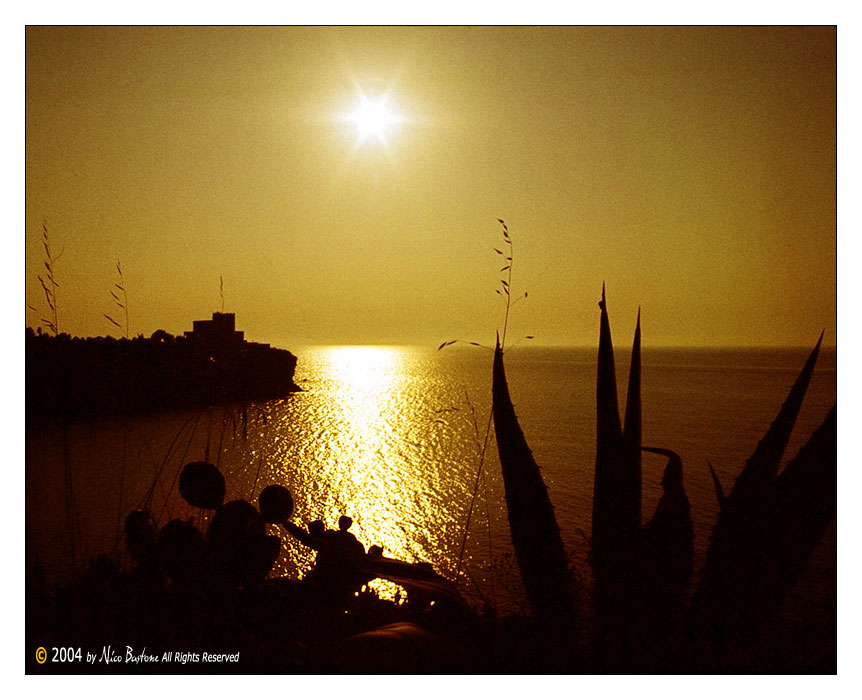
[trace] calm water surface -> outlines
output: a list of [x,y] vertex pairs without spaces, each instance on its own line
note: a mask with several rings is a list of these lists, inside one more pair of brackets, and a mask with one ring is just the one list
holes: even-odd
[[[443,350],[385,347],[323,347],[300,349],[296,378],[305,391],[281,400],[73,425],[65,441],[60,430],[29,427],[26,438],[27,486],[27,562],[38,560],[54,576],[69,570],[69,543],[63,483],[65,454],[72,474],[80,539],[85,555],[114,550],[121,518],[152,494],[152,510],[162,523],[173,517],[206,517],[178,497],[175,481],[183,463],[207,458],[220,466],[227,479],[227,497],[252,500],[270,483],[286,485],[296,500],[295,523],[323,519],[330,528],[344,512],[354,518],[353,532],[365,545],[380,544],[389,556],[430,562],[443,574],[455,580],[463,547],[462,589],[473,601],[487,600],[506,610],[518,610],[523,604],[509,537],[493,428],[484,461],[479,469],[490,409],[491,351],[454,346]],[[643,349],[643,444],[669,448],[682,455],[695,530],[696,569],[700,568],[718,508],[706,461],[710,459],[727,491],[776,414],[807,355],[807,350],[675,350]],[[546,481],[567,549],[586,582],[595,448],[595,350],[518,348],[506,354],[507,373],[517,414]],[[787,606],[800,619],[834,617],[836,554],[834,525]],[[836,401],[835,350],[822,352],[784,462],[794,456]],[[312,553],[284,534],[276,574],[301,577],[313,563]],[[666,460],[656,455],[643,456],[643,514],[649,519],[661,494],[660,480]],[[618,388],[624,410],[628,354],[617,350]],[[377,589],[392,596],[394,588],[380,582]]]

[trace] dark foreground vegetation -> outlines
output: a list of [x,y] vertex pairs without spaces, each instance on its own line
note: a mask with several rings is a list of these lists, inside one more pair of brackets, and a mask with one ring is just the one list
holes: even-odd
[[[188,502],[216,506],[205,532],[190,522],[176,519],[157,530],[147,510],[133,511],[126,520],[125,544],[133,566],[121,571],[115,558],[104,556],[92,561],[81,583],[50,591],[33,574],[27,578],[27,644],[31,647],[86,649],[100,658],[92,665],[83,663],[39,665],[28,651],[27,672],[72,673],[289,673],[474,672],[496,668],[496,658],[483,658],[482,625],[450,583],[427,567],[385,558],[375,548],[367,552],[347,531],[349,522],[336,533],[312,526],[307,530],[287,521],[293,506],[274,515],[266,507],[265,494],[277,488],[292,502],[287,490],[270,486],[259,498],[261,510],[243,500],[220,503],[224,495],[223,478],[221,492],[214,498],[187,498]],[[265,534],[264,521],[282,523],[283,529],[317,551],[316,565],[302,581],[266,577],[280,550],[280,537]],[[398,604],[380,598],[364,586],[378,575],[400,583],[408,592],[408,599]],[[183,479],[200,467],[221,478],[213,464],[191,463],[183,470]],[[233,660],[211,661],[204,654],[236,654]],[[102,657],[108,647],[120,658],[107,664]],[[151,655],[150,663],[126,661],[143,653]],[[163,661],[165,652],[174,652],[172,661]]]

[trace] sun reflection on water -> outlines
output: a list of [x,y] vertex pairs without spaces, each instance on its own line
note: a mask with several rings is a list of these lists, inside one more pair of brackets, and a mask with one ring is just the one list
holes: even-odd
[[344,346],[324,349],[323,355],[327,360],[333,376],[337,377],[347,390],[367,394],[378,395],[385,392],[392,383],[392,370],[400,365],[400,351],[396,348],[361,346]]
[[[330,347],[319,352],[321,376],[328,377],[326,390],[315,398],[327,403],[327,423],[334,428],[326,432],[318,445],[318,455],[322,457],[321,474],[314,497],[327,527],[334,527],[340,515],[347,514],[354,519],[353,532],[365,546],[381,545],[386,555],[410,561],[432,559],[439,554],[429,546],[436,542],[436,518],[425,505],[428,489],[422,464],[416,462],[417,449],[423,446],[431,419],[411,396],[409,354],[398,347]],[[392,596],[399,587],[379,581],[372,586],[382,595]],[[407,446],[412,433],[418,438]]]

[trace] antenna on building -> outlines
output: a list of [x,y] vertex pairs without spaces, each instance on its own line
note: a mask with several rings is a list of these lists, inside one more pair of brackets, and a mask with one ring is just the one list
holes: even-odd
[[221,307],[221,311],[223,314],[225,305],[224,302],[224,293],[223,278],[220,274],[220,287]]

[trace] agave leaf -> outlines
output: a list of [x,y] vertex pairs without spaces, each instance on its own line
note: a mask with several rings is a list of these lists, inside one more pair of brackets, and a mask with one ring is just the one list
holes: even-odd
[[597,366],[597,433],[591,552],[591,562],[595,580],[594,595],[597,616],[595,644],[596,656],[611,669],[623,658],[635,661],[644,657],[641,629],[645,614],[644,605],[643,554],[640,521],[641,479],[640,326],[638,321],[633,345],[627,402],[625,434],[620,428],[613,349],[604,284],[602,291],[599,347]]
[[650,521],[644,525],[642,532],[643,546],[644,580],[643,604],[653,626],[667,626],[681,608],[686,596],[693,568],[693,547],[694,537],[690,511],[690,504],[683,486],[683,469],[681,457],[670,449],[643,447],[643,451],[660,454],[669,458],[662,478],[663,494]]
[[730,500],[749,497],[748,491],[760,489],[764,483],[770,482],[775,478],[810,381],[823,338],[822,332],[816,344],[788,395],[778,414],[745,466],[729,496]]
[[770,497],[776,473],[787,444],[811,377],[823,337],[823,333],[808,358],[779,412],[743,469],[730,494],[726,497],[712,536],[707,555],[707,575],[713,567],[711,563],[726,569],[728,561],[719,565],[715,558],[721,556],[720,551],[726,548],[728,557],[739,557],[739,550],[751,549],[764,523],[764,505]]
[[636,442],[640,448],[641,430],[641,393],[640,388],[641,366],[641,343],[640,312],[639,308],[632,351],[625,419],[625,425],[623,433],[624,438],[631,442]]
[[783,471],[776,480],[770,531],[769,561],[773,568],[763,579],[771,588],[773,606],[780,605],[796,581],[827,527],[835,517],[837,505],[837,411],[834,405],[823,423],[812,435],[810,439]]
[[614,586],[623,585],[622,577],[635,576],[634,551],[640,523],[640,332],[636,331],[629,391],[630,407],[627,411],[627,434],[623,437],[618,410],[614,355],[606,303],[605,290],[603,284],[601,307],[600,335],[597,368],[597,438],[593,501],[592,544],[592,561],[598,589],[606,584]]
[[717,499],[720,509],[724,507],[725,499],[726,498],[720,481],[711,463],[707,460],[708,465],[711,475],[716,493]]
[[621,432],[617,400],[617,392],[614,354],[609,321],[606,305],[605,288],[603,283],[602,298],[600,305],[601,311],[597,374],[597,419],[600,432],[598,437],[601,442],[614,443],[620,439]]
[[620,487],[625,493],[620,496],[625,499],[624,516],[629,520],[629,527],[635,529],[641,526],[641,451],[642,429],[641,380],[641,345],[640,312],[639,308],[632,350],[624,426],[622,438],[624,451],[622,463],[623,472]]
[[666,480],[674,485],[682,486],[682,461],[680,456],[675,452],[669,449],[653,447],[641,446],[641,451],[662,455],[668,457],[668,464],[665,469],[665,473],[662,484],[667,491]]
[[575,611],[569,565],[546,486],[519,424],[511,401],[503,363],[503,353],[497,338],[494,357],[492,390],[494,425],[504,483],[510,530],[527,597],[537,621],[547,627],[565,629],[575,623]]
[[[725,498],[709,543],[704,571],[692,604],[690,623],[692,633],[698,634],[709,648],[709,653],[724,653],[754,641],[759,633],[759,626],[771,605],[764,602],[765,591],[769,589],[774,545],[772,515],[776,482],[775,476],[810,380],[823,337],[822,333],[779,412],[743,469],[730,494]],[[790,481],[796,469],[785,479]]]
[[822,333],[789,393],[779,412],[743,469],[731,492],[726,498],[715,527],[707,554],[707,562],[704,579],[708,583],[712,574],[730,567],[729,558],[735,560],[744,552],[748,552],[752,564],[757,566],[759,557],[753,550],[765,524],[765,505],[771,496],[774,480],[811,377],[823,337]]

